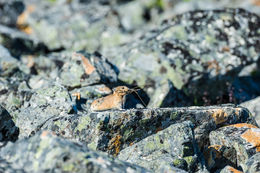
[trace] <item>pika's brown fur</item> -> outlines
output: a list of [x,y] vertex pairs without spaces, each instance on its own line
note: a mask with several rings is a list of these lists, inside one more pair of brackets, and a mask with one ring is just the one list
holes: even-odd
[[113,93],[105,97],[100,98],[93,101],[90,108],[91,108],[92,111],[102,111],[112,109],[123,109],[125,101],[125,96],[130,93],[132,92],[132,90],[125,86],[119,86],[113,89]]

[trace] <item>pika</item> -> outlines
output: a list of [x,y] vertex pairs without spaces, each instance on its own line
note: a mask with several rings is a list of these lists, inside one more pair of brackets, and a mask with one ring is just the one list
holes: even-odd
[[90,108],[92,111],[101,111],[113,109],[120,109],[120,110],[124,108],[125,101],[125,97],[126,95],[131,93],[134,92],[136,93],[144,105],[145,105],[143,101],[141,99],[137,93],[134,89],[131,89],[125,86],[119,86],[113,89],[113,93],[107,96],[94,100],[91,105]]

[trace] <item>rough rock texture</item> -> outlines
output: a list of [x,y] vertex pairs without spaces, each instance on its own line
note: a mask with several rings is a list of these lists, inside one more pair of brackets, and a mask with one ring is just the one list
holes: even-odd
[[256,121],[259,127],[260,125],[260,97],[258,97],[256,98],[246,102],[241,103],[240,105],[247,108],[252,114],[254,116],[255,116]]
[[50,132],[44,131],[28,139],[20,140],[15,143],[8,143],[5,147],[1,149],[0,156],[4,159],[8,159],[12,167],[16,169],[22,169],[26,172],[92,172],[96,173],[101,172],[141,172],[150,172],[145,169],[113,158],[104,153],[98,153],[87,148],[83,145],[79,143],[74,143],[64,139],[54,136]]
[[260,153],[258,153],[249,158],[246,164],[246,168],[247,168],[245,172],[248,173],[255,173],[260,172],[260,166],[259,168],[260,162]]
[[224,168],[227,165],[232,165],[236,167],[237,167],[236,152],[236,151],[233,147],[229,147],[222,145],[212,145],[214,146],[210,146],[206,149],[203,152],[204,157],[206,162],[207,169],[211,171],[211,172],[215,172],[216,170]]
[[[191,171],[191,172],[195,172],[196,168],[197,161],[198,163],[197,156],[197,150],[194,135],[192,128],[193,124],[190,122],[185,122],[181,123],[176,123],[161,131],[144,139],[137,143],[126,148],[119,153],[118,158],[122,160],[142,166],[153,170],[158,173],[160,167],[165,166],[179,166],[179,168]],[[183,160],[185,167],[182,167],[182,165],[172,164],[181,160]]]
[[[168,80],[170,80],[176,88],[187,95],[194,105],[211,104],[232,102],[239,103],[253,98],[260,93],[259,87],[255,87],[259,82],[259,75],[253,76],[248,72],[243,76],[239,76],[240,72],[246,67],[251,64],[255,64],[259,58],[259,32],[260,18],[256,15],[241,9],[228,9],[224,10],[194,11],[178,15],[171,20],[165,21],[162,26],[157,29],[147,33],[139,40],[133,43],[120,47],[120,54],[117,53],[119,48],[115,48],[114,55],[112,50],[111,57],[111,61],[120,68],[119,79],[129,83],[136,83],[140,86],[146,86],[146,90],[149,96],[156,98],[154,94],[161,93],[157,89],[162,90],[158,86]],[[171,100],[171,105],[176,107],[178,102]],[[163,102],[164,96],[162,99],[157,101],[158,103],[152,105],[157,105]],[[189,101],[184,100],[189,105]],[[253,67],[250,72],[254,71]]]
[[19,130],[14,123],[14,120],[13,122],[12,118],[5,108],[0,105],[0,142],[9,141],[13,141],[13,142],[18,139]]
[[200,148],[208,143],[208,136],[209,132],[221,126],[242,122],[255,123],[247,110],[241,107],[226,106],[218,107],[200,107],[178,108],[150,109],[134,109],[119,111],[89,112],[85,112],[67,116],[60,116],[51,118],[42,125],[41,129],[49,129],[60,135],[87,143],[89,147],[97,150],[106,151],[112,154],[118,154],[119,151],[127,147],[132,143],[135,143],[158,131],[166,128],[175,123],[189,120],[193,122],[195,127],[195,137],[198,142]]
[[236,151],[237,155],[236,157],[237,163],[237,165],[242,167],[244,172],[245,170],[246,172],[246,163],[250,157],[260,151],[260,129],[255,126],[250,124],[243,123],[241,124],[230,125],[228,126],[222,127],[216,130],[211,132],[209,136],[211,146],[212,145],[224,145],[228,147],[234,147]]
[[83,86],[86,86],[91,84],[104,83],[113,83],[117,82],[117,76],[115,67],[105,58],[100,54],[97,52],[93,53],[95,54],[83,53],[73,53],[73,54],[69,60],[65,63],[61,69],[60,73],[61,83],[65,86],[72,88]]

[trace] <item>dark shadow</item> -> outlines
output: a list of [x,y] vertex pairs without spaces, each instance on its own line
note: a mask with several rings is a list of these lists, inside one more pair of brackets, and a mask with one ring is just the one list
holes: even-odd
[[0,142],[6,142],[10,141],[15,142],[18,138],[19,132],[19,128],[15,125],[14,121],[13,121],[11,116],[5,108],[0,105],[0,131],[1,137]]

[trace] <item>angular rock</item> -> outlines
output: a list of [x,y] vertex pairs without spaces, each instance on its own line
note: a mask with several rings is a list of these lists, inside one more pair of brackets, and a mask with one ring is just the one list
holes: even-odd
[[73,53],[73,54],[70,61],[66,62],[63,66],[60,73],[60,76],[62,84],[68,87],[72,88],[86,86],[91,84],[102,83],[109,83],[116,82],[117,80],[117,76],[115,67],[105,58],[97,52],[93,53],[95,54],[83,53]]
[[[223,145],[229,147],[234,147],[236,151],[237,155],[236,157],[237,163],[237,165],[242,167],[244,172],[245,170],[246,172],[246,163],[251,156],[260,151],[260,129],[253,125],[244,123],[239,123],[241,124],[236,124],[223,127],[220,128],[211,132],[209,136],[210,144],[213,145]],[[235,160],[231,160],[232,163]]]
[[196,107],[149,109],[133,109],[117,111],[89,112],[89,109],[70,116],[59,116],[56,118],[52,118],[39,129],[49,129],[66,138],[75,139],[84,142],[91,148],[97,150],[106,151],[112,154],[117,154],[117,152],[127,147],[133,143],[140,141],[146,137],[156,133],[158,131],[166,128],[173,124],[187,120],[189,120],[196,126],[194,127],[195,137],[201,149],[208,144],[208,135],[210,131],[222,126],[242,122],[255,123],[247,110],[241,107],[237,107],[230,105],[225,106]]
[[246,164],[246,171],[244,172],[249,173],[255,173],[260,172],[260,165],[259,167],[260,163],[260,154],[259,152],[257,153],[248,159],[247,163]]
[[74,143],[72,142],[53,135],[46,131],[37,134],[30,138],[20,140],[15,143],[8,143],[5,147],[1,149],[0,156],[8,161],[11,165],[13,167],[17,169],[22,169],[26,172],[91,172],[127,172],[150,172],[150,171],[138,166],[115,159],[107,154],[101,153],[96,152],[89,149],[80,143]]
[[255,118],[258,125],[259,127],[260,125],[260,97],[258,97],[256,98],[246,102],[241,103],[240,105],[247,108],[252,114]]
[[12,27],[16,27],[16,22],[18,17],[23,11],[25,7],[24,3],[21,1],[14,0],[10,0],[8,1],[0,1],[0,24],[1,24]]
[[236,151],[233,147],[229,147],[221,145],[212,145],[214,146],[209,146],[205,151],[204,149],[203,153],[206,163],[208,171],[209,170],[212,172],[214,172],[219,169],[223,169],[224,167],[228,165],[232,165],[237,168]]
[[11,56],[9,52],[6,48],[1,45],[0,46],[0,76],[3,77],[9,77],[18,69],[18,65],[19,65],[17,60]]
[[[185,170],[191,172],[195,172],[197,167],[194,167],[198,161],[195,156],[190,163],[185,161],[185,158],[190,158],[197,155],[197,150],[194,137],[192,127],[193,129],[193,124],[190,122],[184,122],[182,123],[178,123],[174,124],[163,130],[158,132],[155,134],[147,137],[139,142],[128,147],[119,152],[118,158],[125,161],[136,164],[141,166],[152,170],[158,172],[161,167],[166,166],[171,167],[172,163],[177,159],[183,159],[187,166]],[[193,169],[188,169],[188,166],[190,166],[191,162],[194,162]]]
[[16,111],[15,120],[17,125],[20,129],[20,137],[25,137],[30,135],[34,133],[41,128],[41,126],[45,124],[49,119],[54,118],[62,117],[68,115],[68,113],[73,107],[73,103],[67,89],[57,83],[51,83],[52,85],[42,88],[34,90],[30,98],[24,106],[18,111]]
[[19,132],[19,128],[17,128],[12,118],[5,108],[0,105],[0,142],[13,141],[13,142],[17,140],[18,138]]
[[[178,15],[171,20],[167,20],[157,29],[147,33],[136,42],[127,44],[121,47],[115,47],[114,56],[111,50],[111,61],[120,69],[119,79],[130,84],[134,83],[142,87],[145,86],[147,92],[153,88],[155,83],[158,85],[168,80],[170,80],[177,89],[184,93],[195,105],[204,105],[234,102],[239,103],[245,100],[251,99],[260,94],[259,88],[255,87],[259,85],[257,78],[251,78],[251,74],[247,73],[246,79],[238,77],[240,72],[249,65],[256,63],[259,58],[259,34],[257,26],[260,26],[260,19],[257,15],[248,12],[242,9],[225,9],[221,10],[199,10]],[[244,87],[240,88],[238,84],[245,80],[250,82],[249,89]],[[171,107],[177,104],[172,102]],[[157,104],[161,104],[159,99]],[[153,97],[153,91],[150,96]]]

